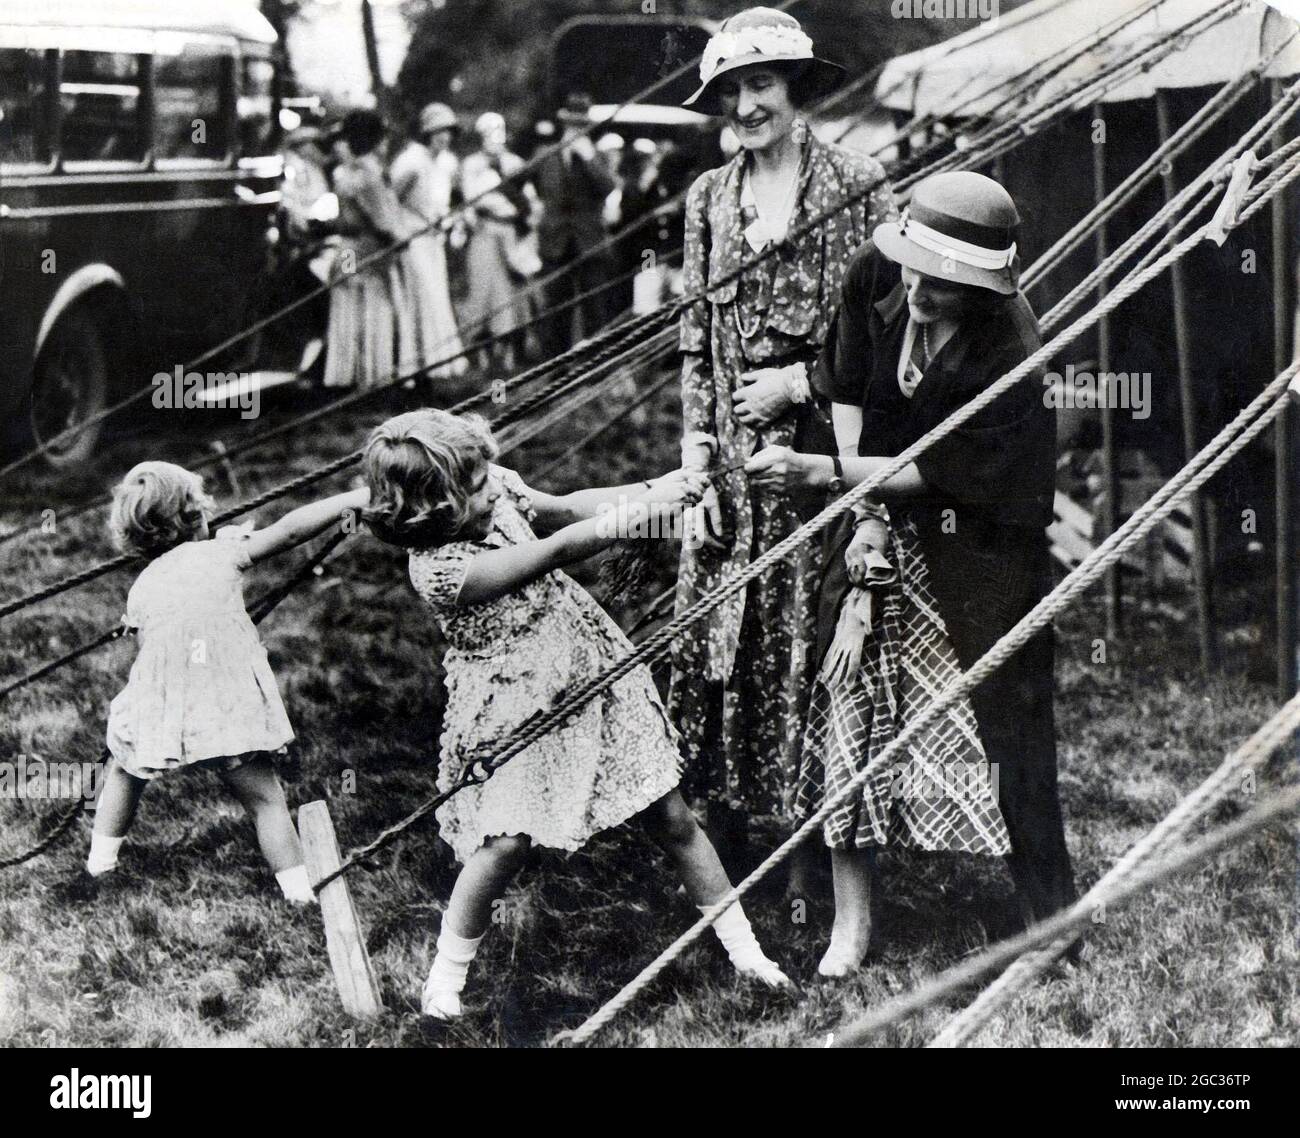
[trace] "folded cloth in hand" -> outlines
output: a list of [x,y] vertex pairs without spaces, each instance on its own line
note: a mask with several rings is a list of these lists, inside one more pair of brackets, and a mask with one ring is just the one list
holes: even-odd
[[891,585],[898,581],[898,571],[885,554],[876,549],[870,549],[865,558],[865,583],[867,587]]

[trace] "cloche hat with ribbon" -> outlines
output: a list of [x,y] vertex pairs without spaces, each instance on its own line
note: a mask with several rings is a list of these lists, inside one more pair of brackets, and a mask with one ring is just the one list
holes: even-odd
[[808,76],[813,97],[830,92],[843,77],[843,67],[813,55],[813,43],[793,16],[769,7],[754,7],[729,17],[707,43],[700,64],[701,86],[682,104],[707,114],[721,114],[715,83],[720,76],[740,68],[759,64],[794,69],[796,73]]
[[875,246],[886,258],[927,276],[1009,295],[1017,292],[1020,268],[1014,233],[1020,218],[1011,195],[995,180],[969,170],[936,174],[917,184],[899,220],[879,224],[871,234]]

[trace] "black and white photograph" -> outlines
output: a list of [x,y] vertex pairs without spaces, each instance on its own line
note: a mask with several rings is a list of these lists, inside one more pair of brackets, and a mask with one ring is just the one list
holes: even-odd
[[[46,1063],[20,1093],[40,1112],[95,1110],[161,1121],[198,1073],[167,1054],[213,1048],[207,1077],[242,1083],[241,1050],[338,1052],[304,1075],[316,1100],[362,1051],[563,1052],[640,1049],[825,1052],[868,1048],[879,1094],[917,1048],[965,1051],[923,1094],[994,1052],[1024,1048],[1085,1086],[1097,1118],[1247,1114],[1277,1089],[1256,1063],[1300,1043],[1300,523],[1300,0],[316,0],[0,0],[0,1046]],[[1053,1051],[1110,1056],[1093,1076]]]

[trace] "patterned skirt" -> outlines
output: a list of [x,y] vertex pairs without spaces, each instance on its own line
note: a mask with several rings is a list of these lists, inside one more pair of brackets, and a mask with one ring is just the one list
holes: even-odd
[[[875,590],[880,614],[866,641],[855,683],[830,685],[820,677],[814,681],[795,800],[795,813],[801,823],[837,794],[962,673],[932,595],[914,524],[909,521],[893,525],[890,545],[899,581]],[[986,763],[971,704],[964,698],[941,715],[831,813],[822,826],[826,843],[832,849],[865,848],[892,844],[934,851],[945,850],[993,854],[1009,854],[1010,840],[997,802],[996,779]]]

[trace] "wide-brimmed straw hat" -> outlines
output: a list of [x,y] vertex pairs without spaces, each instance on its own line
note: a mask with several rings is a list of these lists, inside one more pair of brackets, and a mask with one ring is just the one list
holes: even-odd
[[728,18],[706,45],[700,64],[701,86],[682,104],[707,114],[720,114],[721,110],[713,84],[720,76],[743,67],[761,65],[790,68],[809,77],[811,96],[824,94],[838,85],[843,75],[843,67],[813,55],[813,44],[795,17],[772,8],[753,7]]
[[930,277],[1010,295],[1018,291],[1019,263],[1014,233],[1020,218],[1011,195],[995,180],[969,170],[936,174],[916,185],[909,204],[898,221],[884,222],[875,228],[871,237],[877,249],[890,260]]
[[432,102],[423,107],[420,112],[418,122],[419,132],[423,135],[430,135],[443,130],[458,132],[460,128],[460,124],[455,114],[450,107],[443,103],[437,102]]

